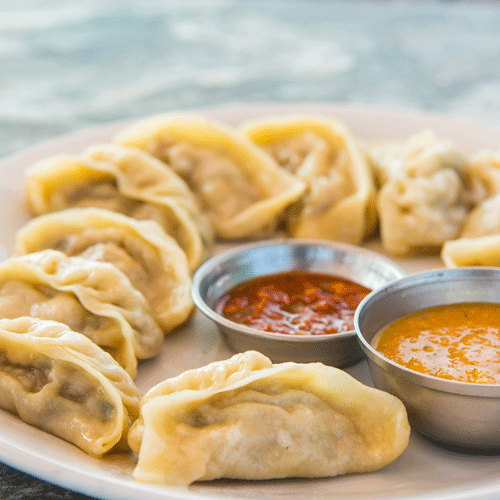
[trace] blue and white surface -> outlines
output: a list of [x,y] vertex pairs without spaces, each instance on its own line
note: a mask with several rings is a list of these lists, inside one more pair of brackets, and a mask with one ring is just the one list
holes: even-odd
[[172,110],[239,102],[336,102],[388,108],[414,109],[447,114],[500,125],[500,2],[447,2],[425,1],[406,2],[299,0],[200,1],[160,0],[142,1],[120,0],[62,2],[54,0],[3,0],[0,4],[0,157],[23,149],[47,138],[100,123]]

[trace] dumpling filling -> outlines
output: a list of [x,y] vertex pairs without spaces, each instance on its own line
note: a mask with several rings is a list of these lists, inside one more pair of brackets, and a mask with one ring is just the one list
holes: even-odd
[[257,187],[248,180],[241,169],[229,158],[213,150],[196,146],[183,142],[173,144],[159,143],[149,145],[147,149],[155,156],[161,159],[180,176],[184,179],[193,191],[197,193],[205,211],[210,212],[214,218],[229,218],[233,217],[261,199],[262,196]]
[[[39,362],[38,366],[32,365],[27,365],[9,361],[6,351],[0,351],[0,373],[10,376],[18,381],[24,390],[30,393],[38,393],[49,381],[49,373],[51,368],[51,364],[49,359],[44,360]],[[6,405],[5,410],[12,411],[15,409]]]
[[86,373],[77,369],[67,362],[50,360],[50,358],[43,356],[33,359],[29,358],[24,362],[20,360],[11,360],[6,352],[2,351],[0,355],[0,405],[3,409],[15,414],[28,423],[72,442],[90,441],[110,431],[115,424],[115,408],[112,402],[104,393],[101,386]]

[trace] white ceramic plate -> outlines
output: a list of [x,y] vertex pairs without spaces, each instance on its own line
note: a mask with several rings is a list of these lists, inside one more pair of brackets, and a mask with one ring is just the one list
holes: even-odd
[[[250,498],[287,500],[292,499],[372,500],[377,498],[414,500],[491,499],[500,497],[500,456],[480,456],[454,453],[437,447],[416,435],[412,436],[407,450],[394,462],[382,470],[371,473],[316,480],[236,481],[218,481],[196,484],[184,489],[138,483],[130,477],[135,461],[131,455],[112,455],[103,459],[93,459],[64,441],[29,426],[7,413],[0,411],[0,461],[50,482],[88,495],[107,500],[185,500]],[[405,139],[412,133],[428,128],[434,129],[439,137],[453,139],[463,152],[472,153],[484,148],[500,149],[500,130],[434,115],[321,104],[296,104],[270,105],[245,105],[199,111],[205,115],[235,125],[242,120],[279,114],[308,113],[331,116],[346,123],[356,137],[369,140]],[[116,123],[53,140],[0,162],[0,244],[0,259],[11,254],[15,232],[28,219],[23,196],[23,170],[36,160],[59,153],[78,153],[88,145],[109,140],[125,124]],[[143,392],[164,379],[215,360],[224,359],[232,354],[223,343],[214,326],[200,315],[195,315],[190,324],[165,341],[163,352],[158,358],[142,363],[137,383]],[[435,256],[418,259],[397,259],[397,263],[409,272],[439,267],[441,263]],[[366,364],[362,362],[347,370],[362,382],[371,383]],[[369,248],[381,251],[377,241],[369,243]]]

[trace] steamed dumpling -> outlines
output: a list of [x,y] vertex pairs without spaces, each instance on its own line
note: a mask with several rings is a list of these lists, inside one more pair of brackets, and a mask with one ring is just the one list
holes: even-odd
[[195,481],[220,478],[257,479],[334,476],[352,472],[365,472],[381,468],[397,458],[407,446],[410,430],[404,405],[392,395],[363,385],[343,371],[317,363],[305,364],[288,363],[274,364],[260,353],[250,351],[199,369],[188,371],[151,389],[141,400],[141,415],[129,432],[129,445],[139,458],[133,475],[136,480],[185,486]]
[[476,197],[476,206],[472,209],[467,218],[459,237],[470,238],[496,234],[500,234],[500,152],[485,151],[481,151],[472,156],[470,160],[469,170],[470,182],[475,187]]
[[461,170],[466,169],[467,161],[463,153],[457,150],[450,141],[439,139],[433,131],[425,130],[411,136],[405,141],[389,141],[369,146],[367,151],[370,158],[373,162],[372,167],[375,173],[377,184],[382,186],[391,179],[405,174],[412,177],[429,175],[442,168],[449,167]]
[[100,456],[112,450],[125,448],[128,428],[138,415],[140,392],[126,372],[105,352],[84,335],[74,332],[67,326],[57,322],[35,318],[24,317],[15,319],[0,319],[0,407],[18,416],[27,423],[67,440],[91,455]]
[[471,210],[467,217],[460,234],[460,238],[471,238],[489,235],[496,235],[500,234],[500,193],[483,201]]
[[200,202],[203,212],[208,216],[218,237],[226,239],[235,239],[269,234],[273,232],[282,211],[301,196],[306,188],[305,183],[295,176],[280,169],[272,159],[246,138],[230,128],[197,116],[185,115],[163,115],[146,119],[121,132],[116,138],[116,142],[123,145],[137,147],[160,159],[175,172],[185,180]]
[[273,156],[280,166],[305,180],[308,185],[308,190],[298,203],[291,208],[289,215],[289,230],[293,236],[305,238],[318,238],[358,244],[374,230],[376,219],[375,200],[375,187],[371,171],[355,141],[345,126],[337,121],[319,117],[301,116],[288,116],[281,118],[266,119],[243,124],[241,130],[247,136],[257,145]]
[[500,267],[500,234],[489,235],[474,237],[464,237],[445,242],[441,250],[441,259],[446,267],[451,268],[467,266],[491,266]]
[[133,285],[144,295],[149,304],[154,318],[165,332],[170,332],[186,320],[192,312],[194,306],[191,296],[191,277],[186,255],[173,238],[167,235],[155,221],[139,221],[118,213],[98,208],[82,208],[80,209],[68,209],[40,216],[31,220],[16,233],[15,244],[15,255],[21,255],[49,248],[59,250],[70,256],[78,256],[91,260],[112,263],[128,277]]
[[29,316],[57,321],[68,325],[72,330],[83,334],[112,355],[131,377],[135,378],[137,371],[137,359],[143,359],[152,357],[159,353],[163,342],[163,332],[152,318],[149,306],[141,293],[134,288],[126,276],[110,263],[94,262],[76,257],[69,257],[58,251],[48,249],[42,251],[8,259],[0,264],[0,318],[14,318],[22,316]]
[[445,242],[441,252],[441,258],[446,267],[470,266],[474,265],[483,266],[500,266],[500,152],[481,151],[471,157],[468,170],[471,183],[477,204],[469,213],[460,234],[459,238]]
[[138,149],[109,144],[93,145],[80,155],[61,155],[39,161],[25,172],[25,191],[28,204],[34,214],[38,215],[68,208],[96,207],[116,211],[140,220],[151,219],[159,223],[167,233],[173,236],[186,253],[191,269],[195,269],[201,262],[211,246],[212,236],[208,223],[202,218],[196,199],[183,180],[157,159]]
[[433,133],[426,131],[402,143],[389,143],[371,148],[370,155],[381,187],[377,197],[377,208],[379,217],[381,238],[383,247],[392,254],[401,255],[412,253],[422,253],[441,247],[444,242],[457,237],[461,231],[469,210],[471,201],[466,178],[467,159],[456,150],[450,142],[438,140]]

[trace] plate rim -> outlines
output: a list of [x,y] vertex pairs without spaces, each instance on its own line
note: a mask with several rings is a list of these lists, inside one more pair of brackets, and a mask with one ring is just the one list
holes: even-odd
[[[108,500],[118,500],[134,492],[147,493],[151,499],[189,500],[200,500],[204,498],[220,498],[209,491],[196,489],[192,490],[170,487],[151,485],[130,480],[123,482],[114,477],[104,478],[90,471],[84,471],[52,459],[45,459],[45,463],[39,461],[40,453],[33,451],[30,455],[20,443],[2,441],[0,435],[0,460],[7,465],[54,485],[87,495]],[[474,120],[412,109],[372,107],[348,103],[296,102],[273,102],[245,103],[239,102],[221,105],[190,108],[184,108],[179,112],[204,114],[215,119],[220,116],[243,116],[246,110],[258,111],[260,115],[275,113],[297,114],[297,111],[286,111],[292,109],[301,111],[312,110],[316,113],[321,110],[329,115],[338,112],[344,115],[368,114],[373,122],[381,116],[394,119],[414,119],[420,123],[431,122],[444,129],[468,128],[472,127],[480,133],[496,134],[500,137],[500,128],[493,125],[481,123]],[[103,132],[114,133],[128,124],[142,118],[138,117],[102,123],[61,134],[0,158],[0,169],[36,157],[43,158],[44,153],[65,144],[81,141]],[[447,487],[436,492],[387,497],[387,492],[383,497],[389,500],[444,500],[453,498],[458,500],[487,498],[500,492],[500,474],[487,484],[482,481],[466,487]],[[103,485],[113,483],[119,490],[103,496]],[[26,461],[27,455],[34,457],[38,465],[34,468]],[[238,498],[237,494],[224,494],[222,498],[227,499]],[[357,498],[375,499],[380,497],[370,496]],[[68,475],[67,471],[72,471],[74,475]]]

